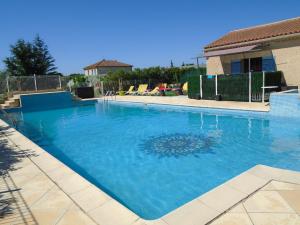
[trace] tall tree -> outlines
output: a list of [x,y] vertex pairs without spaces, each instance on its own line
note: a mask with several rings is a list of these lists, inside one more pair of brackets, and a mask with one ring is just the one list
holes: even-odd
[[173,68],[174,67],[173,62],[171,59],[170,68]]
[[0,79],[4,77],[6,77],[6,71],[4,71],[0,70]]
[[34,74],[41,74],[39,75],[48,74],[52,74],[57,73],[56,70],[57,68],[54,63],[55,61],[54,59],[49,52],[48,48],[44,41],[38,36],[37,36],[33,42],[33,46],[32,50],[33,54],[33,66]]
[[12,75],[19,76],[23,76],[37,74],[39,75],[54,74],[56,73],[56,68],[54,64],[55,60],[54,59],[49,52],[48,48],[44,41],[37,35],[32,43],[26,41],[22,39],[18,40],[15,45],[11,45],[11,56],[6,58],[4,62],[7,68],[7,72]]

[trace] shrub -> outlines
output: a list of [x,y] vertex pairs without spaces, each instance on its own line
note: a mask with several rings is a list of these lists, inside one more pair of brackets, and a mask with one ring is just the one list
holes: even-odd
[[177,96],[177,93],[174,91],[166,91],[165,94],[165,96]]

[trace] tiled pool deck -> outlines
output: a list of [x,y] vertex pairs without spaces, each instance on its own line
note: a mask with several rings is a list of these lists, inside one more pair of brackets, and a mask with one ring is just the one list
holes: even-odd
[[6,175],[1,175],[0,188],[0,224],[73,224],[128,225],[198,225],[211,223],[216,224],[251,224],[255,225],[266,224],[299,224],[300,202],[300,173],[291,171],[273,168],[261,165],[256,166],[234,178],[155,221],[146,221],[126,208],[69,168],[1,120],[0,121],[0,149],[1,157],[5,156],[5,163],[0,165],[1,171],[6,170]]
[[190,99],[186,96],[174,96],[170,97],[166,96],[117,96],[115,97],[107,97],[108,100],[126,101],[131,102],[153,103],[154,104],[165,104],[170,105],[187,106],[207,108],[229,109],[240,110],[244,110],[259,111],[266,112],[270,110],[269,103],[253,102],[250,103],[248,102],[222,101],[206,100],[200,100]]
[[288,224],[293,225],[300,225],[300,185],[298,184],[287,182],[282,182],[274,180],[265,185],[264,187],[233,207],[225,213],[214,220],[209,224],[214,225],[261,225],[284,225]]

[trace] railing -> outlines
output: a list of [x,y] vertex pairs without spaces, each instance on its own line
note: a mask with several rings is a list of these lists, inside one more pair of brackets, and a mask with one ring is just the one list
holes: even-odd
[[103,97],[104,102],[105,101],[106,101],[110,100],[107,98],[111,97],[111,100],[116,100],[116,94],[112,91],[107,91]]
[[268,99],[270,92],[275,91],[281,91],[281,84],[282,74],[279,70],[278,72],[253,72],[244,74],[226,75],[215,75],[211,76],[203,75],[195,75],[189,78],[189,98],[213,100],[217,99],[231,101],[250,101],[263,102]]
[[67,84],[70,79],[71,78],[57,75],[34,75],[32,76],[10,76],[6,77],[4,76],[0,77],[0,94],[11,93],[35,92],[43,91],[50,90],[48,91],[55,90],[64,90],[68,88]]

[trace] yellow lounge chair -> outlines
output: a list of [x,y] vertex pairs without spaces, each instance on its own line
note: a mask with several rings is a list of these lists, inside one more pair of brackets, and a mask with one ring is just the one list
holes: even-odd
[[134,92],[134,86],[130,86],[128,91],[126,92],[127,96],[129,94],[133,94]]
[[188,82],[185,82],[182,88],[183,93],[187,94],[188,92]]
[[149,84],[140,84],[137,91],[136,91],[131,94],[138,95],[142,95],[146,92],[148,85]]
[[136,94],[140,95],[143,95],[147,90],[148,84],[143,84],[139,86],[138,93]]
[[149,96],[159,95],[160,94],[159,87],[155,87],[152,91],[144,93],[146,94],[144,95],[151,95]]

